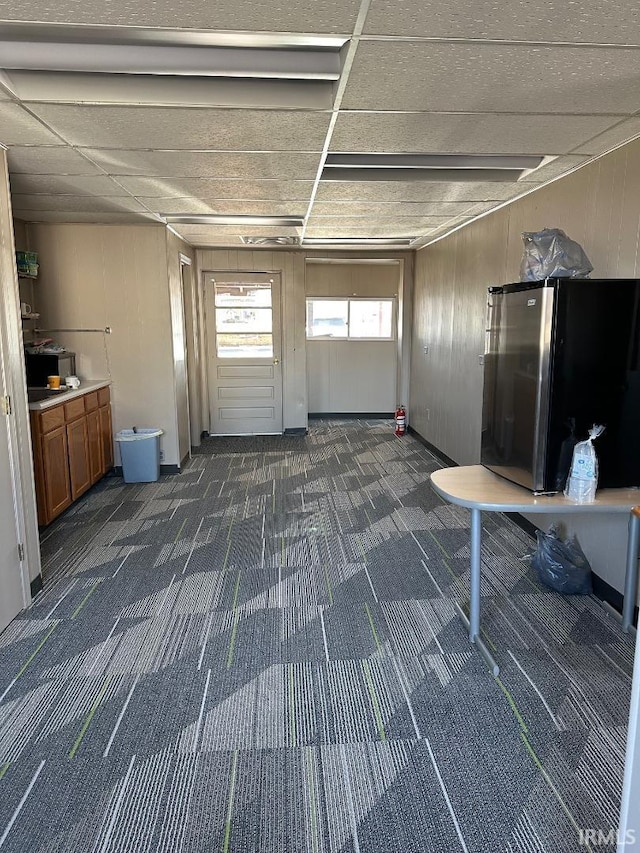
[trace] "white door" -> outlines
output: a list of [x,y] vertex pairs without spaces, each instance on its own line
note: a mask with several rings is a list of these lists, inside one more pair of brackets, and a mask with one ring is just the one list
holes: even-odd
[[[24,598],[22,586],[22,568],[18,552],[19,539],[18,534],[15,479],[13,473],[11,450],[10,417],[8,405],[5,403],[0,414],[0,501],[4,509],[0,514],[0,631],[4,630],[7,625],[24,608]],[[0,365],[0,394],[6,402],[7,389],[5,377]],[[3,358],[2,348],[0,344],[0,363]]]
[[280,275],[272,273],[205,273],[210,419],[210,433],[219,435],[260,434],[281,434],[283,430],[282,397]]

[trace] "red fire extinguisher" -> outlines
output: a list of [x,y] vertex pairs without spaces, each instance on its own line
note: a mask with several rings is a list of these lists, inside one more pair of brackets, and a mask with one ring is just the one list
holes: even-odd
[[396,426],[395,433],[396,436],[403,436],[406,431],[406,411],[404,405],[400,404],[397,409],[395,413],[395,422]]

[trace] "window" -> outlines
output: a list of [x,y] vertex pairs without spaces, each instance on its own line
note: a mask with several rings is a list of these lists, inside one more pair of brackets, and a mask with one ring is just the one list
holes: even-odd
[[374,339],[393,340],[394,298],[376,299],[355,298],[351,299],[319,298],[309,298],[307,302],[307,338],[336,338],[362,340]]
[[243,283],[219,283],[215,282],[215,308],[216,348],[217,356],[221,358],[273,358],[271,285],[267,283],[263,284]]

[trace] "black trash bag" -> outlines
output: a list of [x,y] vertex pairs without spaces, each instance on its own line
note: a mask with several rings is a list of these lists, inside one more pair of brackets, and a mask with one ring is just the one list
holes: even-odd
[[591,567],[575,536],[565,540],[561,538],[555,526],[551,526],[548,533],[538,530],[536,534],[537,540],[537,548],[532,557],[532,566],[536,569],[539,580],[546,586],[560,593],[568,595],[588,595],[592,593]]

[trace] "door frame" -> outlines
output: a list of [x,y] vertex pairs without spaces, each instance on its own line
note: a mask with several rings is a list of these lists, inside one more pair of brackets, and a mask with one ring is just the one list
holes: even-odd
[[199,341],[200,331],[197,313],[197,297],[196,274],[191,258],[181,253],[179,257],[180,263],[181,285],[185,331],[186,361],[190,434],[191,447],[199,447],[202,437],[200,400],[202,391],[200,385],[200,348]]
[[278,318],[280,332],[280,353],[279,357],[280,367],[282,435],[285,431],[285,373],[284,344],[285,335],[284,322],[284,278],[282,269],[271,270],[255,269],[213,269],[207,268],[201,270],[203,334],[204,374],[206,381],[206,401],[208,432],[209,437],[221,434],[212,432],[212,426],[210,392],[211,388],[210,363],[210,356],[212,343],[209,338],[209,318],[207,314],[207,277],[224,276],[261,275],[278,278],[279,299]]
[[32,600],[32,587],[35,595],[42,586],[40,544],[37,517],[30,423],[26,389],[26,376],[23,352],[19,290],[15,256],[15,245],[5,150],[0,154],[0,167],[2,171],[0,191],[0,279],[5,283],[0,289],[0,368],[5,393],[10,399],[11,413],[8,417],[8,447],[12,478],[12,499],[18,543],[23,545],[20,575],[24,608],[28,607]]

